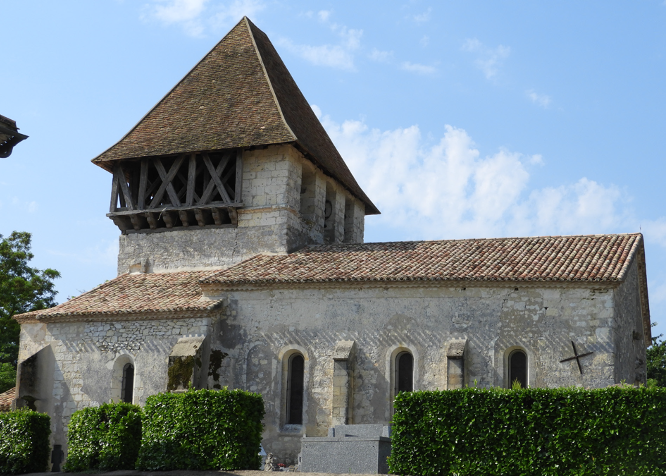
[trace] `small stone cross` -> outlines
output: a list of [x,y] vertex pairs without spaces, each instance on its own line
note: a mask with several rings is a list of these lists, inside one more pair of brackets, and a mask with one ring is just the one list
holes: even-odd
[[590,355],[594,352],[589,352],[581,354],[578,354],[576,349],[575,344],[572,340],[571,342],[573,347],[574,355],[573,357],[567,358],[560,361],[560,363],[561,363],[569,361],[576,359],[581,376],[583,374],[581,364],[579,359],[586,356]]

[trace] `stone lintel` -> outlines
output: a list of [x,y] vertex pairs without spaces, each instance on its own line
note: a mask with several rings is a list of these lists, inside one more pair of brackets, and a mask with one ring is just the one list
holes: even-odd
[[467,339],[457,339],[449,342],[446,354],[447,356],[447,389],[451,390],[463,388],[465,384],[465,374],[466,370],[465,365],[465,352],[467,345]]
[[333,360],[349,360],[352,358],[355,348],[355,341],[339,341],[337,344],[333,354]]

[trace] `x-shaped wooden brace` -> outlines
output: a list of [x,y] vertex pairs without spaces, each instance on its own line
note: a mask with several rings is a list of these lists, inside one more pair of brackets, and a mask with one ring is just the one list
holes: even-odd
[[181,206],[181,203],[171,181],[175,178],[186,155],[180,155],[174,162],[170,168],[168,175],[159,157],[154,159],[153,163],[160,176],[162,183],[155,194],[148,208],[153,208],[161,202],[165,190],[167,192],[173,206]]
[[211,176],[211,180],[203,193],[199,202],[201,204],[206,204],[211,200],[215,187],[218,190],[224,202],[230,203],[232,202],[225,188],[223,181],[226,181],[227,176],[224,180],[219,179],[221,174],[232,156],[228,153],[223,156],[217,167],[214,167],[208,154],[202,154],[203,160]]
[[118,191],[117,187],[119,186],[122,194],[121,199],[122,204],[130,210],[135,210],[134,203],[126,179],[125,174],[120,163],[117,163],[113,168],[112,201],[111,206],[112,212],[116,207],[116,203],[115,203]]

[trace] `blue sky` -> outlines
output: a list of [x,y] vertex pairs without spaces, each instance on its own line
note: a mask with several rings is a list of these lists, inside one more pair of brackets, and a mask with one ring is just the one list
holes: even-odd
[[118,230],[106,217],[110,193],[110,174],[88,162],[119,139],[245,14],[267,33],[359,181],[383,214],[366,220],[366,241],[627,232],[641,231],[645,234],[651,311],[658,332],[666,332],[666,236],[664,131],[666,126],[666,4],[663,0],[534,2],[513,0],[474,1],[336,2],[257,0],[113,0],[52,2],[27,0],[3,3],[3,55],[0,78],[0,113],[13,119],[28,137],[8,159],[0,159],[0,235],[19,229],[33,233],[35,266],[55,268],[63,274],[58,284],[60,302],[115,276]]

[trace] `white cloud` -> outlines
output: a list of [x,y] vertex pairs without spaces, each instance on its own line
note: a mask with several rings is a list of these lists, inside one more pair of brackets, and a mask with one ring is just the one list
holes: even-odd
[[202,36],[210,29],[216,32],[222,29],[228,28],[245,16],[252,17],[265,8],[265,4],[260,0],[240,0],[222,1],[200,0],[154,0],[144,5],[143,18],[156,20],[166,25],[180,25],[188,35],[197,37]]
[[420,74],[431,74],[437,71],[435,67],[406,61],[406,62],[401,63],[401,69],[407,71],[414,72]]
[[548,108],[551,102],[550,96],[544,94],[540,94],[531,89],[526,91],[526,95],[533,103],[538,105],[544,108]]
[[465,51],[476,54],[475,65],[483,72],[487,79],[493,79],[498,73],[500,67],[505,59],[509,57],[510,53],[510,47],[499,45],[493,49],[486,46],[475,38],[472,39],[466,39],[461,48]]
[[354,70],[354,56],[346,49],[339,45],[324,45],[316,46],[295,44],[289,40],[285,39],[279,39],[277,43],[297,55],[315,65],[325,66],[347,70]]
[[356,29],[350,29],[343,25],[329,22],[332,12],[323,10],[317,13],[318,20],[328,25],[329,29],[335,33],[342,41],[338,44],[333,45],[329,44],[315,46],[296,44],[288,39],[279,39],[277,43],[297,55],[315,65],[324,66],[347,70],[354,70],[354,51],[360,48],[363,31]]
[[393,51],[383,51],[373,48],[368,56],[372,60],[378,62],[390,62],[393,58]]
[[421,46],[425,48],[426,47],[429,45],[429,40],[430,42],[429,36],[425,35],[424,35],[419,42]]
[[413,15],[412,18],[416,23],[423,23],[429,21],[432,10],[432,8],[428,8],[426,11],[420,14]]
[[532,164],[539,165],[543,165],[544,163],[543,157],[539,154],[534,154],[536,155],[532,155],[529,159],[529,162]]
[[[609,232],[626,223],[629,199],[615,186],[602,184],[583,177],[574,183],[536,189],[530,188],[530,169],[544,163],[540,155],[529,156],[503,149],[483,157],[465,130],[446,126],[442,137],[433,142],[423,137],[418,125],[386,131],[369,128],[363,121],[348,121],[338,123],[323,115],[322,122],[360,184],[382,212],[380,216],[372,218],[367,225],[389,227],[402,234],[401,239],[416,239],[592,233]],[[666,239],[666,220],[663,233]]]
[[315,115],[318,119],[321,119],[322,115],[322,113],[321,108],[316,105],[312,104],[311,107]]

